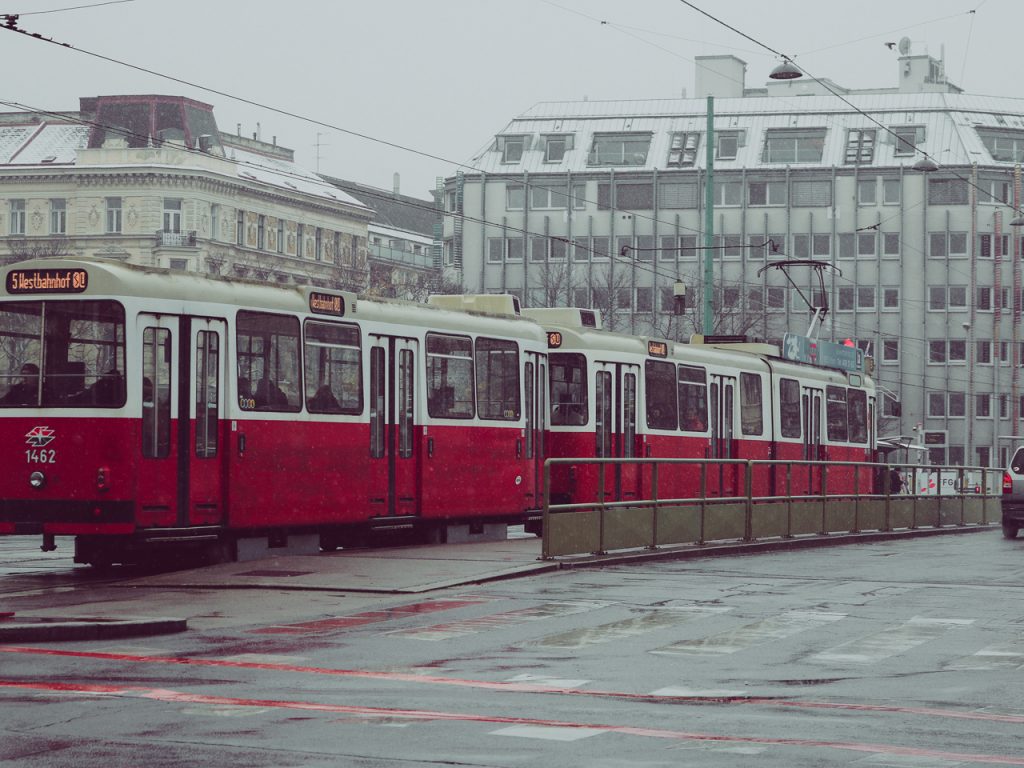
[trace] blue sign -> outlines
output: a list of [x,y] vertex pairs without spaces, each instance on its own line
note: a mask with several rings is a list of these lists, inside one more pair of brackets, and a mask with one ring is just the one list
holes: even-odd
[[783,340],[782,356],[786,359],[854,372],[862,372],[864,364],[863,351],[854,346],[825,341],[816,341],[797,334],[785,333]]

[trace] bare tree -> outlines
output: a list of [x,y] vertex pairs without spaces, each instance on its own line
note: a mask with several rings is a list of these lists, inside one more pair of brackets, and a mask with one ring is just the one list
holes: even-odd
[[600,311],[604,329],[611,331],[628,331],[628,311],[632,303],[631,275],[628,267],[620,266],[616,269],[614,263],[610,263],[600,268],[592,268],[591,277],[592,307]]
[[5,259],[6,264],[37,258],[67,258],[75,255],[71,247],[69,238],[62,236],[57,237],[43,238],[36,239],[20,238],[8,241],[9,252]]

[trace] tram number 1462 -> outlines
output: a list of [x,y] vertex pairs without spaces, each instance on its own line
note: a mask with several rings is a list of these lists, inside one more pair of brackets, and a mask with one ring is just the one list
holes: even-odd
[[53,449],[29,449],[25,451],[27,463],[36,463],[51,464],[55,462],[56,458],[56,451]]

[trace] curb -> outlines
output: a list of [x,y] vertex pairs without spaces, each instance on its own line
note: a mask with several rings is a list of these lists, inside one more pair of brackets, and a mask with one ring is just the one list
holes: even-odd
[[815,535],[798,538],[748,542],[736,542],[706,545],[686,545],[682,547],[667,547],[639,552],[634,551],[599,555],[582,556],[573,560],[556,560],[559,569],[570,569],[625,564],[656,560],[692,559],[725,555],[746,554],[805,549],[826,546],[865,543],[951,534],[962,534],[998,530],[998,524],[977,525],[934,528],[907,529],[894,531]]
[[74,640],[94,640],[178,633],[187,630],[187,620],[174,618],[125,619],[102,618],[58,619],[35,617],[19,620],[12,616],[0,621],[0,642],[24,642]]

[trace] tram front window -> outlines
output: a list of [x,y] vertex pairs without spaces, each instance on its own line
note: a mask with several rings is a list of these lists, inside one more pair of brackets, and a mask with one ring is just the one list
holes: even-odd
[[0,302],[0,407],[120,407],[125,403],[124,373],[125,367],[125,317],[123,307],[114,301],[29,301],[25,302]]

